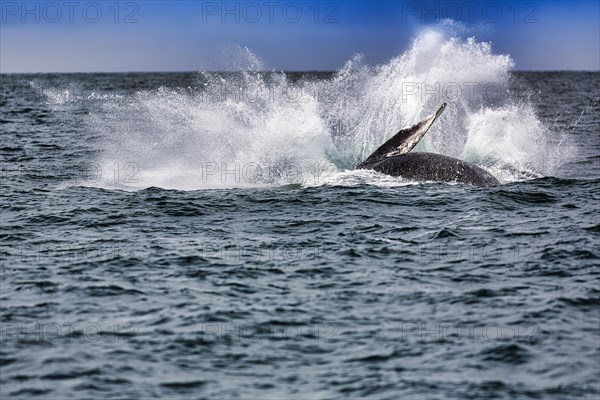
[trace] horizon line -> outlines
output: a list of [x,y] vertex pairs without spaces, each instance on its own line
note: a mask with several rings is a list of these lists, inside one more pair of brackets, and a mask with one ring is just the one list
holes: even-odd
[[[323,70],[316,69],[298,70],[293,69],[285,70],[262,70],[258,71],[246,70],[240,69],[242,70],[234,70],[230,71],[226,70],[158,70],[154,71],[150,70],[109,71],[48,71],[26,72],[18,72],[14,71],[6,72],[0,71],[0,75],[25,75],[48,74],[117,74],[170,73],[238,73],[243,72],[266,73],[334,73],[338,71],[329,69]],[[561,70],[553,69],[534,69],[512,70],[508,72],[600,72],[600,68],[595,70],[589,69],[565,69]]]

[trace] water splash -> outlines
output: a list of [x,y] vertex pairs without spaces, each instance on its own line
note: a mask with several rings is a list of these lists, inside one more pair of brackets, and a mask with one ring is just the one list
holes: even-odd
[[[139,91],[130,96],[107,99],[101,102],[101,112],[91,113],[88,122],[105,141],[100,162],[104,165],[134,165],[137,169],[135,180],[119,186],[191,189],[291,184],[341,184],[368,179],[377,184],[379,174],[353,176],[353,167],[400,128],[416,122],[437,108],[442,101],[450,105],[415,150],[445,154],[478,164],[505,182],[552,174],[558,166],[569,158],[573,150],[564,134],[551,131],[540,122],[531,104],[511,95],[509,81],[514,64],[509,56],[494,54],[490,44],[448,35],[447,30],[429,28],[419,33],[406,52],[380,66],[367,66],[359,55],[350,60],[329,79],[293,78],[287,74],[277,72],[263,73],[264,66],[256,55],[243,47],[231,52],[232,62],[238,72],[220,73],[198,73],[198,90],[161,89],[153,91]],[[115,181],[100,182],[104,187],[115,187]]]

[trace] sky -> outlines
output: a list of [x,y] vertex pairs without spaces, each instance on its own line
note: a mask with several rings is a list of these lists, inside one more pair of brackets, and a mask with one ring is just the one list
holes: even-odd
[[464,28],[462,33],[491,43],[494,53],[508,54],[514,59],[516,70],[600,70],[600,0],[491,1],[474,0],[466,1],[261,1],[96,1],[74,0],[42,1],[0,1],[0,72],[103,72],[229,70],[247,67],[248,59],[238,55],[234,49],[248,48],[262,60],[261,70],[336,70],[359,52],[369,64],[382,63],[406,50],[419,30],[451,18]]

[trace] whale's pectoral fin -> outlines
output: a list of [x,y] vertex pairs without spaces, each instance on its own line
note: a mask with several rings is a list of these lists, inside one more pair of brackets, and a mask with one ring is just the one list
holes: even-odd
[[425,134],[434,122],[444,110],[448,104],[443,103],[434,114],[430,115],[423,120],[411,126],[402,129],[377,149],[364,161],[357,166],[357,168],[363,168],[370,164],[383,160],[385,158],[405,154],[412,150]]

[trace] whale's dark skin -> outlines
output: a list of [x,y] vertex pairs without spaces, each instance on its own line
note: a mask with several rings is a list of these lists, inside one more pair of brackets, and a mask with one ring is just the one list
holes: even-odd
[[481,186],[494,186],[500,183],[495,177],[476,165],[448,156],[438,154],[421,152],[409,153],[424,135],[432,124],[446,107],[445,103],[440,106],[437,112],[411,127],[404,128],[376,150],[364,161],[357,166],[358,169],[371,169],[389,175],[417,181],[457,182]]
[[409,180],[420,181],[453,182],[458,182],[481,186],[491,186],[498,185],[499,181],[489,173],[477,166],[452,157],[438,154],[422,152],[415,152],[399,156],[394,156],[386,158],[379,162],[367,166],[362,168],[375,170],[381,173],[393,176],[398,176]]

